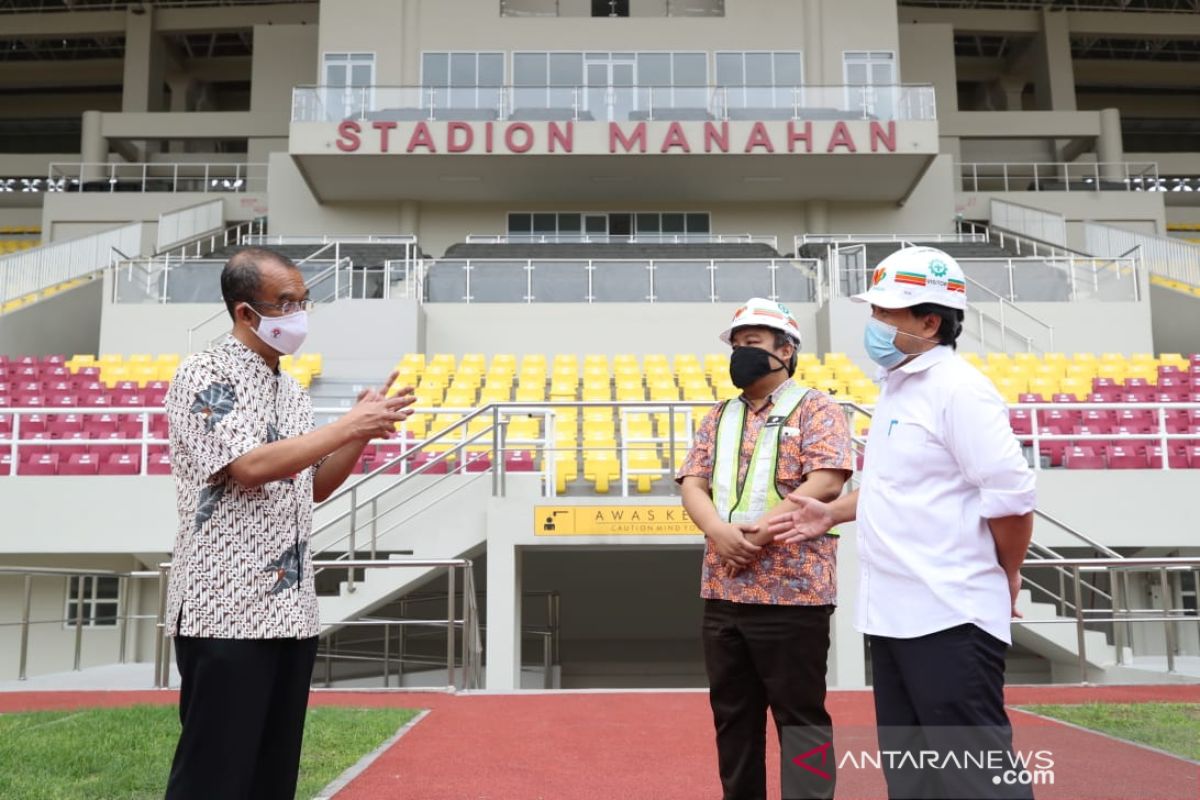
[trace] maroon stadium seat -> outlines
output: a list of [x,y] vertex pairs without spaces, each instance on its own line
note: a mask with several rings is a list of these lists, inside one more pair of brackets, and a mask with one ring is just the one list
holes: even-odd
[[1098,454],[1092,447],[1084,447],[1074,446],[1068,448],[1064,457],[1064,466],[1068,469],[1105,469],[1105,462],[1103,456]]

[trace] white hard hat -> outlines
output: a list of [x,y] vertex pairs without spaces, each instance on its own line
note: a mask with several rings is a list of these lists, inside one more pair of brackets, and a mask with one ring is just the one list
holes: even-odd
[[784,332],[792,338],[797,348],[801,346],[801,336],[798,323],[789,309],[782,304],[765,298],[756,297],[749,300],[736,310],[729,327],[719,336],[724,343],[731,344],[732,331],[742,327],[765,327]]
[[870,287],[866,292],[853,296],[852,300],[889,309],[907,308],[926,302],[963,311],[967,307],[966,284],[963,271],[954,258],[942,251],[931,247],[909,247],[900,249],[882,260],[874,271]]

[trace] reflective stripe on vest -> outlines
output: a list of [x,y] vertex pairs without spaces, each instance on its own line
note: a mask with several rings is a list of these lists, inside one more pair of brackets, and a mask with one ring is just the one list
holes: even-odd
[[718,422],[714,453],[712,493],[714,504],[722,519],[734,523],[755,521],[782,500],[777,488],[777,470],[779,447],[783,427],[808,393],[808,389],[793,384],[780,395],[758,437],[744,483],[739,492],[738,477],[740,455],[746,420],[746,403],[735,399],[725,403]]

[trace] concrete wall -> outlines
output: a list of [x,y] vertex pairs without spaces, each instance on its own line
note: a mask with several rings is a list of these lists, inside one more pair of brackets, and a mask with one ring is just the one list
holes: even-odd
[[95,280],[31,305],[0,315],[0,355],[41,355],[91,353],[97,352],[100,336],[103,281]]
[[1200,352],[1200,299],[1168,288],[1150,285],[1150,304],[1153,310],[1152,323],[1154,352],[1187,353]]
[[1068,246],[1074,249],[1085,250],[1081,223],[1087,220],[1104,222],[1121,226],[1126,222],[1137,228],[1153,223],[1154,230],[1165,235],[1166,216],[1163,192],[1080,192],[1047,191],[1043,192],[959,192],[955,201],[955,210],[968,220],[990,220],[990,203],[993,198],[1063,215],[1068,221]]
[[[252,112],[270,116],[278,120],[285,129],[290,120],[292,87],[312,84],[318,71],[317,26],[297,25],[255,25],[253,33],[253,46],[250,107]],[[249,163],[266,163],[271,152],[287,151],[287,138],[254,138],[249,141],[247,159]]]
[[[635,20],[528,18],[499,18],[499,4],[493,0],[411,0],[402,4],[389,0],[362,0],[349,15],[336,0],[323,0],[318,48],[322,52],[375,52],[378,85],[398,85],[419,83],[420,50],[615,50],[805,50],[805,82],[812,84],[839,84],[843,82],[842,56],[844,50],[898,50],[895,6],[890,0],[817,0],[804,3],[782,3],[775,0],[726,0],[724,18],[639,17]],[[477,20],[481,24],[463,25],[463,19]]]
[[[727,326],[738,304],[602,304],[429,304],[425,306],[425,345],[428,353],[482,352],[486,354],[531,352],[553,354],[622,353],[717,353],[729,350],[717,337]],[[800,323],[804,349],[812,350],[816,343],[816,305],[794,304],[789,306]]]
[[42,212],[43,241],[57,241],[79,237],[131,222],[140,221],[150,223],[143,228],[151,249],[155,240],[158,216],[163,213],[219,199],[224,200],[224,218],[227,224],[250,220],[267,213],[266,196],[260,193],[53,193],[47,194]]

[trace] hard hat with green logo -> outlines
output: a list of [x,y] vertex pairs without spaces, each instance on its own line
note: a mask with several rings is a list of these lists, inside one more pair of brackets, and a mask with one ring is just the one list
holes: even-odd
[[965,275],[954,258],[942,251],[932,247],[907,247],[893,253],[880,262],[873,274],[870,288],[866,292],[853,296],[852,300],[890,309],[906,308],[925,303],[929,303],[964,311],[967,305]]
[[724,343],[731,344],[732,333],[737,329],[744,327],[764,327],[784,332],[792,338],[797,348],[801,346],[801,336],[798,322],[790,310],[784,305],[766,298],[756,297],[749,300],[736,310],[729,327],[719,336]]

